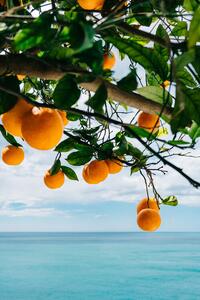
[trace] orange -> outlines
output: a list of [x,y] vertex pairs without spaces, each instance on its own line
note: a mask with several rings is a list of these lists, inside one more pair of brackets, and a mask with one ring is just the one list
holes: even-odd
[[1,116],[3,125],[6,131],[15,136],[23,137],[22,136],[21,127],[22,119],[25,113],[26,113],[31,110],[33,106],[25,101],[24,99],[18,99],[18,100],[14,107],[9,110],[9,111],[5,113]]
[[111,159],[113,160],[105,160],[106,163],[109,170],[110,175],[111,174],[115,174],[118,173],[122,170],[123,166],[123,164],[119,161],[115,159]]
[[154,231],[158,229],[160,227],[161,223],[161,218],[159,212],[154,209],[147,208],[140,211],[137,217],[137,223],[140,228],[145,231]]
[[67,116],[66,112],[61,110],[57,110],[62,119],[64,127],[65,126],[69,123],[69,122],[67,118]]
[[5,164],[10,165],[17,165],[21,164],[24,159],[24,153],[23,149],[12,145],[10,145],[3,148],[2,153],[2,159]]
[[97,184],[105,180],[107,177],[109,173],[109,171],[106,163],[102,159],[102,161],[95,160],[93,161],[87,165],[85,165],[82,174],[84,179],[87,183],[92,184]]
[[101,10],[103,7],[105,0],[77,0],[78,3],[81,7],[82,8],[86,10]]
[[107,53],[106,52],[103,56],[103,69],[106,70],[110,70],[114,67],[116,60],[114,54],[111,52]]
[[63,129],[63,122],[61,117],[57,111],[53,109],[45,108],[40,108],[34,107],[33,109],[24,115],[22,122],[22,133],[23,137],[28,144],[33,148],[41,150],[46,150],[54,148],[58,143],[62,137]]
[[170,85],[170,81],[166,80],[162,83],[161,87],[166,88]]
[[152,198],[149,198],[149,201],[148,198],[145,198],[143,199],[138,203],[137,208],[137,214],[142,210],[148,208],[154,209],[155,210],[159,212],[159,209],[156,199]]
[[47,187],[51,189],[55,189],[59,188],[63,185],[65,180],[64,174],[61,170],[59,171],[55,175],[51,175],[49,170],[46,172],[44,178],[44,182]]
[[17,76],[18,80],[22,81],[26,76],[27,75],[22,75],[18,74]]
[[138,125],[140,127],[146,129],[146,130],[151,132],[153,129],[154,127],[157,130],[160,126],[160,121],[159,116],[158,116],[155,114],[150,114],[145,112],[141,112],[138,117],[138,121],[137,119]]

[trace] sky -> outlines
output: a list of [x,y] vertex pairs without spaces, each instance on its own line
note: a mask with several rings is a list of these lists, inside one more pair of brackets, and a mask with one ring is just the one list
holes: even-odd
[[[25,160],[22,165],[15,167],[7,166],[1,160],[0,165],[0,179],[1,183],[0,194],[0,231],[49,231],[53,232],[62,231],[76,232],[89,231],[139,231],[136,224],[136,205],[139,200],[145,197],[145,190],[144,183],[141,177],[136,173],[130,177],[130,172],[126,167],[119,174],[111,175],[105,181],[98,185],[89,185],[83,181],[81,174],[82,168],[77,166],[75,169],[79,178],[79,182],[70,181],[66,178],[65,186],[58,190],[53,190],[47,189],[43,182],[43,177],[46,170],[50,168],[55,157],[55,152],[51,151],[37,151],[25,145]],[[200,191],[192,187],[187,181],[174,171],[165,167],[169,171],[167,175],[160,174],[156,176],[155,182],[161,195],[164,197],[171,195],[176,195],[180,204],[176,207],[161,206],[162,225],[160,231],[200,231]],[[184,171],[197,180],[199,180],[199,158],[194,158],[176,157],[171,161],[184,169]],[[118,64],[115,70],[117,76],[123,77],[128,72],[128,66],[126,61]],[[0,136],[0,149],[8,143]],[[200,150],[196,150],[194,155],[200,155]]]

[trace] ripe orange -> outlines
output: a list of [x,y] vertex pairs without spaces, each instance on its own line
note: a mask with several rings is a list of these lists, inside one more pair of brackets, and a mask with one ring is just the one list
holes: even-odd
[[5,113],[1,116],[3,125],[6,131],[15,136],[23,137],[22,136],[21,127],[22,119],[25,113],[26,113],[31,110],[33,106],[25,101],[24,99],[18,99],[18,100],[14,107],[9,110],[9,111]]
[[150,114],[145,112],[141,112],[138,117],[137,123],[138,121],[138,126],[145,129],[146,130],[151,132],[153,129],[154,127],[157,131],[160,126],[160,121],[159,116],[158,116],[155,114]]
[[34,107],[33,109],[24,115],[22,122],[22,133],[23,137],[28,144],[32,147],[36,149],[42,150],[46,150],[54,148],[58,143],[62,137],[63,129],[63,122],[61,117],[57,111],[52,109],[46,108],[40,108]]
[[61,170],[59,171],[55,175],[51,175],[49,170],[46,172],[44,178],[44,182],[47,187],[51,189],[55,189],[59,188],[63,185],[65,180],[64,174]]
[[154,209],[155,210],[159,212],[159,209],[156,199],[152,198],[149,198],[149,201],[148,198],[145,198],[143,199],[138,203],[137,208],[137,214],[142,210],[148,208]]
[[88,10],[101,10],[103,7],[105,0],[77,0],[78,3],[83,9]]
[[111,51],[110,53],[105,53],[103,57],[103,69],[106,70],[110,70],[114,67],[116,60],[114,55]]
[[3,148],[2,153],[2,159],[5,164],[10,165],[17,165],[21,164],[24,159],[24,152],[22,148],[16,147],[12,145],[10,145]]
[[93,161],[87,165],[85,165],[83,170],[82,175],[85,181],[90,184],[97,184],[105,180],[107,177],[109,173],[109,171],[106,163],[102,159],[102,161],[95,160]]
[[111,159],[113,160],[105,160],[106,163],[109,170],[110,175],[111,174],[115,174],[118,173],[122,170],[123,166],[123,164],[119,161],[115,159]]
[[62,119],[64,127],[65,126],[69,123],[69,122],[67,118],[67,116],[66,112],[61,110],[57,110]]
[[154,231],[158,229],[160,227],[161,223],[161,218],[159,212],[154,209],[147,208],[140,211],[137,217],[137,223],[140,228],[145,231]]
[[22,75],[18,74],[17,76],[18,80],[22,81],[26,76],[27,75]]

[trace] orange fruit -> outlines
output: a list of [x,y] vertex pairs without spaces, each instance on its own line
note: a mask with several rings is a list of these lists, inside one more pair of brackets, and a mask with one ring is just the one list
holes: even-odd
[[66,112],[61,110],[57,110],[62,119],[64,127],[65,126],[69,123],[69,122],[67,118],[67,116]]
[[138,117],[137,123],[138,121],[138,126],[145,129],[146,130],[151,132],[153,129],[154,127],[157,131],[160,126],[160,121],[159,116],[158,116],[155,114],[150,114],[145,112],[141,112]]
[[21,148],[11,145],[4,147],[2,151],[2,159],[5,164],[10,165],[17,165],[21,164],[24,159],[24,152],[23,148]]
[[18,74],[17,76],[18,80],[22,81],[26,76],[27,75],[22,75]]
[[57,171],[59,172],[53,175],[50,174],[50,171],[47,171],[45,174],[44,178],[44,182],[47,187],[51,189],[55,189],[59,188],[64,184],[65,178],[64,173],[60,170],[61,171]]
[[54,148],[58,143],[62,137],[63,129],[63,123],[62,119],[60,115],[56,110],[47,108],[40,108],[34,107],[33,109],[24,115],[22,122],[22,133],[23,137],[28,144],[33,148],[41,150],[46,150]]
[[115,159],[111,159],[113,160],[105,160],[106,163],[109,170],[110,175],[111,174],[115,174],[118,173],[122,170],[123,166],[123,164],[119,161]]
[[163,88],[167,88],[170,84],[170,81],[166,80],[162,83],[161,87],[162,86]]
[[141,210],[137,216],[137,223],[140,228],[145,231],[154,231],[158,229],[160,227],[161,223],[161,218],[159,212],[154,209],[147,208],[142,210]]
[[153,209],[159,212],[159,207],[156,200],[157,199],[151,198],[150,197],[148,201],[148,198],[145,198],[143,199],[138,203],[137,208],[137,214],[142,210],[148,208]]
[[81,7],[82,8],[86,10],[101,10],[103,7],[105,0],[77,0],[78,3]]
[[111,52],[107,53],[106,52],[103,56],[103,69],[106,70],[110,70],[114,67],[116,60],[114,54]]
[[5,113],[1,116],[3,125],[6,131],[15,136],[23,137],[22,136],[21,127],[22,119],[24,115],[25,114],[32,109],[33,106],[25,101],[25,100],[20,98],[17,102],[14,107],[12,107],[9,111]]
[[90,184],[97,184],[105,180],[107,177],[109,173],[109,171],[106,163],[102,159],[102,161],[95,160],[90,163],[86,165],[85,165],[83,170],[82,175],[85,181]]

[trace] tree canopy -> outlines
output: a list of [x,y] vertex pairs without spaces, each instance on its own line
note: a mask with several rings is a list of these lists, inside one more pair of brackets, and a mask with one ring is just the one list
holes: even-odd
[[[116,160],[125,167],[130,168],[130,175],[139,172],[144,179],[144,192],[149,198],[149,186],[158,202],[170,205],[177,205],[177,198],[173,195],[159,195],[159,188],[154,185],[154,174],[165,173],[164,166],[166,165],[175,170],[196,188],[200,188],[200,183],[186,174],[182,167],[174,165],[170,158],[178,151],[181,156],[186,149],[194,150],[200,134],[200,0],[136,0],[132,1],[102,0],[100,7],[84,9],[81,0],[48,1],[40,0],[30,1],[24,0],[1,1],[0,24],[0,114],[4,114],[14,107],[20,97],[28,103],[38,107],[57,109],[66,111],[69,124],[64,129],[64,138],[55,148],[55,160],[51,169],[51,175],[56,174],[61,169],[69,179],[78,180],[73,166],[82,166],[93,160]],[[104,67],[105,55],[115,56],[116,65],[122,61],[121,66],[128,65],[125,78],[116,78],[114,70]],[[141,111],[148,114],[157,115],[160,119],[149,129],[138,125],[138,115]],[[24,141],[17,140],[0,124],[1,133],[10,144],[19,147]]]

